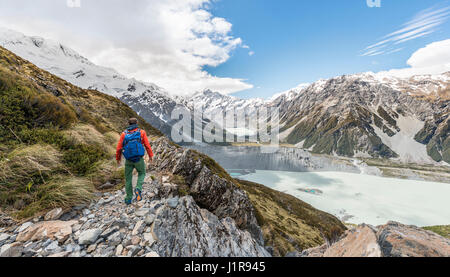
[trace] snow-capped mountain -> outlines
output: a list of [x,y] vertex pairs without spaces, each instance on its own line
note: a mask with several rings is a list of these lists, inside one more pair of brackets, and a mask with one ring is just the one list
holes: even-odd
[[27,36],[18,32],[6,29],[0,28],[0,45],[45,70],[84,89],[93,89],[111,95],[120,99],[131,107],[136,111],[151,124],[165,133],[170,136],[171,127],[170,123],[171,112],[176,107],[187,108],[184,99],[176,97],[172,97],[162,88],[154,84],[140,81],[133,78],[128,78],[122,75],[113,69],[96,65],[72,49],[57,42],[39,37]]
[[[438,75],[423,75],[406,78],[397,78],[384,73],[364,73],[337,77],[308,84],[302,84],[295,88],[276,95],[269,100],[259,99],[243,99],[207,90],[199,93],[188,99],[170,96],[164,89],[152,84],[125,77],[113,69],[103,67],[96,65],[73,50],[56,42],[38,37],[29,37],[17,32],[0,28],[0,45],[48,71],[74,84],[87,89],[95,89],[119,98],[131,107],[151,124],[170,136],[172,127],[175,122],[171,120],[171,113],[176,107],[184,109],[192,113],[194,109],[203,109],[205,115],[200,124],[191,128],[203,127],[217,114],[232,111],[236,113],[244,113],[249,117],[256,115],[257,111],[266,107],[278,107],[280,112],[280,140],[317,153],[355,157],[371,157],[394,158],[407,162],[428,163],[443,162],[450,163],[450,123],[449,117],[450,85],[450,72]],[[226,130],[239,135],[243,131],[245,135],[257,131],[257,126],[249,126],[246,130]]]
[[283,98],[277,104],[281,112],[281,136],[287,142],[317,153],[332,154],[343,156],[352,156],[396,158],[406,162],[429,163],[445,161],[450,164],[449,111],[449,103],[450,73],[433,76],[415,76],[407,79],[403,79],[369,73],[364,73],[338,77],[327,80],[321,80],[309,86],[294,98],[289,100]]
[[263,99],[258,98],[248,99],[242,99],[235,97],[227,95],[222,94],[218,92],[214,92],[210,90],[206,90],[196,94],[188,100],[188,105],[193,108],[198,109],[202,109],[206,116],[211,118],[219,112],[236,111],[236,112],[245,111],[249,114],[251,114],[260,107],[266,105],[267,101]]
[[[266,101],[262,99],[240,99],[215,92],[207,91],[196,95],[189,101],[190,105],[198,108],[203,107],[207,115],[211,118],[216,114],[232,110],[240,111],[245,110],[248,116],[254,116],[257,110],[263,107],[278,107],[280,111],[280,140],[317,153],[355,157],[371,157],[394,158],[406,162],[421,163],[450,162],[449,114],[450,86],[450,74],[414,76],[410,78],[403,79],[381,74],[363,73],[338,77],[327,80],[322,79],[309,85],[306,84],[277,95]],[[256,132],[256,126],[247,126],[251,131]]]
[[310,84],[308,83],[302,83],[296,87],[284,92],[278,93],[272,96],[269,100],[269,102],[273,102],[282,98],[287,100],[291,100],[299,94],[303,92]]

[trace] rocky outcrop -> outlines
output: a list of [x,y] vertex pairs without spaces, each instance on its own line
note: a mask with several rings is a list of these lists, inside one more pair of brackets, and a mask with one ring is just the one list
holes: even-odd
[[366,225],[361,225],[346,232],[344,236],[337,242],[330,246],[324,245],[318,248],[307,250],[297,256],[308,257],[450,257],[450,240],[434,233],[414,226],[409,226],[394,222],[390,222],[382,226],[374,227]]
[[334,244],[324,252],[323,257],[381,257],[381,252],[380,247],[377,242],[377,238],[375,233],[373,229],[366,225],[362,225],[357,228],[347,231],[345,237],[341,240]]
[[[240,229],[232,218],[228,217],[220,218],[211,212],[200,207],[194,200],[192,196],[173,197],[172,193],[164,197],[160,197],[158,191],[164,189],[159,179],[169,180],[169,176],[160,176],[160,178],[148,178],[143,191],[144,200],[127,207],[123,202],[125,195],[124,190],[114,192],[98,193],[99,198],[88,205],[75,207],[60,216],[60,211],[56,210],[20,225],[14,224],[4,228],[0,228],[0,257],[112,257],[117,256],[140,257],[157,257],[162,256],[181,257],[265,257],[270,256],[261,243],[254,239],[248,231]],[[45,218],[53,218],[57,216],[59,220],[46,221]]]
[[191,196],[187,196],[179,199],[176,209],[168,205],[161,208],[155,220],[152,230],[153,238],[157,241],[154,246],[161,255],[175,257],[216,257],[220,256],[231,257],[266,257],[270,256],[268,252],[251,237],[250,233],[238,229],[234,221],[230,218],[225,218],[221,220],[215,215],[206,210],[201,210],[195,203]]
[[180,194],[179,187],[184,186],[187,194],[191,195],[197,204],[201,207],[213,213],[221,219],[229,217],[233,219],[239,228],[244,230],[248,230],[257,241],[262,244],[263,242],[262,232],[257,222],[254,209],[246,193],[239,188],[239,184],[230,177],[215,161],[208,157],[193,150],[181,148],[173,144],[166,138],[161,138],[151,144],[155,153],[154,169],[171,174],[182,180],[182,184],[171,184],[168,179],[165,183],[162,179],[162,186],[158,191],[159,194],[163,194],[175,196]]
[[384,257],[450,257],[450,240],[440,236],[430,231],[427,231],[414,226],[407,226],[394,222],[390,222],[386,225],[378,227],[377,238]]

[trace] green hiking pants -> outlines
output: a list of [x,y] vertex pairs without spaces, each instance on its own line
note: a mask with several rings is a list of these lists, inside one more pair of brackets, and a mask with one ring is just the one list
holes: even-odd
[[137,184],[136,188],[142,191],[143,185],[145,179],[146,173],[146,167],[145,162],[143,157],[139,162],[135,163],[132,162],[127,160],[125,164],[125,168],[126,190],[126,199],[124,199],[128,201],[133,199],[133,186],[132,182],[133,174],[134,169],[136,169],[138,173],[138,177]]

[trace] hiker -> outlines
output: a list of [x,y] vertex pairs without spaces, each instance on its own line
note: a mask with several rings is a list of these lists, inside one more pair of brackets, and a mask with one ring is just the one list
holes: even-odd
[[150,164],[153,160],[153,154],[146,132],[138,128],[138,120],[132,117],[129,121],[129,126],[126,131],[123,132],[117,146],[116,159],[119,166],[123,154],[126,159],[125,168],[126,190],[126,195],[125,202],[128,206],[132,203],[133,193],[133,183],[132,185],[133,170],[136,169],[138,173],[138,179],[136,188],[134,192],[136,197],[135,200],[138,202],[142,200],[142,190],[146,172],[146,167],[144,159],[145,151],[147,152],[150,159]]

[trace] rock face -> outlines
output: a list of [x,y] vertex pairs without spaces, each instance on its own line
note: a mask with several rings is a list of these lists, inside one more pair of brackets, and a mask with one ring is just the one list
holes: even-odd
[[341,240],[330,246],[324,245],[320,247],[304,251],[300,256],[305,257],[450,257],[450,240],[434,233],[414,226],[409,226],[394,222],[390,222],[384,226],[373,227],[366,225],[361,225],[351,230],[347,231]]
[[384,256],[387,257],[450,257],[450,240],[440,236],[432,232],[424,230],[414,226],[407,226],[394,222],[390,222],[386,225],[380,226],[377,233],[378,241]]
[[155,155],[154,166],[158,171],[167,172],[182,178],[183,180],[182,184],[175,184],[167,183],[163,180],[162,185],[156,192],[161,196],[166,196],[170,195],[175,196],[180,193],[180,186],[185,186],[188,194],[192,196],[195,201],[200,207],[204,208],[213,213],[221,219],[229,217],[232,218],[240,229],[248,230],[257,241],[262,244],[263,240],[262,233],[256,219],[253,207],[247,195],[225,172],[222,168],[211,159],[193,150],[181,148],[171,144],[169,140],[165,138],[161,138],[152,144]]
[[183,257],[215,257],[219,256],[232,257],[266,257],[270,256],[268,252],[251,237],[250,233],[238,229],[234,221],[230,218],[226,218],[219,220],[217,216],[206,210],[201,210],[190,195],[180,199],[178,206],[174,209],[168,205],[163,207],[158,211],[156,219],[152,229],[152,234],[156,240],[155,247],[162,256]]

